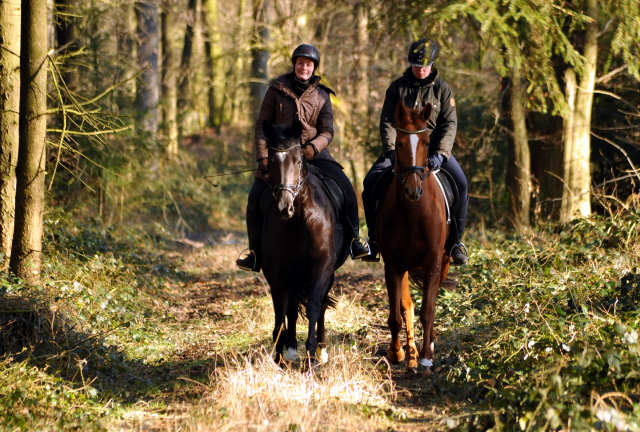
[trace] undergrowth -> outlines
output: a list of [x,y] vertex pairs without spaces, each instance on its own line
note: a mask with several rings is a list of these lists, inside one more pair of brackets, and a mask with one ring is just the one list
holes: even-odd
[[[399,431],[409,419],[395,401],[396,389],[386,373],[390,370],[379,355],[374,329],[385,327],[386,309],[374,309],[364,291],[361,297],[341,297],[338,309],[328,315],[334,362],[324,369],[350,372],[336,382],[326,373],[311,381],[298,371],[280,371],[269,362],[272,326],[268,287],[255,275],[234,271],[233,261],[243,245],[226,245],[234,239],[222,235],[219,244],[205,246],[193,253],[166,224],[110,225],[89,219],[78,221],[53,212],[45,220],[45,255],[41,285],[29,286],[4,274],[1,278],[0,430],[64,430],[137,429],[136,417],[147,415],[166,415],[165,429],[212,430],[214,426],[236,431],[250,427],[262,430],[344,429],[359,423],[362,430],[391,427]],[[637,430],[640,407],[638,335],[640,287],[639,213],[633,212],[623,216],[577,220],[569,224],[545,227],[519,234],[475,233],[469,266],[462,270],[458,290],[442,291],[436,303],[436,347],[433,376],[415,377],[433,384],[421,386],[427,404],[414,407],[440,419],[428,428],[468,430]],[[308,387],[308,401],[293,399],[286,393],[301,394]],[[289,420],[301,413],[311,413],[300,421]],[[305,338],[304,325],[299,326],[301,340]]]
[[464,270],[459,291],[442,293],[437,303],[436,317],[442,333],[440,337],[458,360],[454,366],[443,363],[446,380],[439,392],[453,392],[470,403],[458,413],[450,413],[445,422],[449,427],[458,429],[529,430],[638,430],[640,426],[640,387],[638,339],[640,284],[640,236],[638,212],[609,219],[577,220],[568,224],[510,237],[496,234],[474,253],[469,267]]

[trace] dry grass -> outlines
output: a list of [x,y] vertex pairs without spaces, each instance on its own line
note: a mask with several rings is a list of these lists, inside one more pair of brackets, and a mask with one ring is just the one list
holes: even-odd
[[210,389],[206,392],[193,417],[186,422],[187,429],[194,431],[238,431],[253,430],[258,431],[377,430],[390,424],[388,419],[394,412],[388,405],[396,398],[391,376],[382,374],[372,362],[363,361],[362,355],[343,346],[329,348],[330,360],[311,374],[303,371],[293,364],[282,369],[273,362],[270,353],[263,350],[251,352],[243,356],[235,353],[224,357],[225,366],[216,370],[211,379]]

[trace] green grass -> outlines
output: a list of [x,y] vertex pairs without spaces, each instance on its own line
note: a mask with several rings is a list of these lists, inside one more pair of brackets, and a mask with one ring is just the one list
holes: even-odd
[[[287,398],[287,391],[300,396],[311,383],[297,369],[281,372],[270,364],[272,313],[268,289],[260,277],[235,270],[232,263],[243,244],[220,244],[191,250],[175,242],[169,232],[159,224],[104,227],[99,221],[71,222],[51,217],[46,220],[45,262],[41,285],[29,287],[17,280],[2,276],[2,346],[4,354],[0,363],[0,430],[136,430],[145,425],[163,430],[259,429],[264,430],[317,430],[382,429],[535,430],[638,429],[640,385],[638,343],[640,276],[639,214],[634,213],[614,218],[597,218],[515,234],[470,232],[471,264],[462,270],[457,291],[442,291],[437,301],[434,375],[405,377],[402,366],[389,368],[382,357],[388,341],[385,289],[380,267],[349,262],[340,271],[337,289],[345,291],[336,310],[328,312],[329,342],[334,361],[320,373],[312,398]],[[306,333],[303,323],[298,328],[301,353]],[[314,413],[300,421],[291,421],[302,413]],[[251,383],[262,389],[252,394]],[[328,370],[345,371],[334,377]]]

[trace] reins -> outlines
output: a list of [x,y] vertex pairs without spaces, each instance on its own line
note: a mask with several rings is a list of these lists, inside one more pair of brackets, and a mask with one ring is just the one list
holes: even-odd
[[[398,177],[402,184],[405,185],[408,175],[412,174],[415,174],[419,176],[421,182],[431,174],[431,170],[427,171],[427,165],[423,166],[414,166],[402,167],[398,157],[396,157],[398,167],[400,168],[399,173],[394,167],[394,174]],[[395,127],[396,130],[409,134],[420,134],[429,130],[428,126],[419,130],[412,131],[404,129],[399,127]],[[405,177],[405,173],[409,173]],[[427,148],[428,150],[428,143]]]
[[[269,182],[274,199],[277,199],[276,194],[281,191],[286,191],[292,194],[294,200],[299,195],[300,189],[307,179],[309,174],[302,179],[302,167],[303,163],[301,159],[301,161],[299,167],[298,181],[296,185],[290,184],[281,183],[273,185]],[[279,153],[286,153],[296,148],[301,148],[301,144],[296,144],[286,149],[280,149],[273,147],[269,147],[267,148],[275,151]],[[304,158],[304,155],[302,154],[300,159]]]

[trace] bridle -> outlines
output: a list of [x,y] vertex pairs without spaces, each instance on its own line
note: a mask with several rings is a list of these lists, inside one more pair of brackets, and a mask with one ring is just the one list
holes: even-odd
[[[421,182],[427,177],[428,177],[431,171],[427,171],[427,167],[425,162],[425,166],[413,166],[401,167],[399,159],[396,155],[397,164],[400,171],[394,168],[394,173],[399,179],[403,185],[405,185],[408,175],[413,174],[417,174],[420,178]],[[407,134],[420,134],[429,130],[428,126],[419,130],[412,131],[404,129],[399,127],[395,127],[396,130],[403,132]],[[427,145],[427,152],[428,150],[428,143]]]
[[[301,187],[307,179],[308,175],[302,178],[302,167],[303,163],[301,159],[299,167],[298,183],[294,185],[292,184],[279,183],[274,185],[270,184],[271,189],[273,197],[277,200],[276,196],[278,192],[282,191],[286,191],[292,194],[294,200],[298,196]],[[301,148],[301,144],[296,144],[286,149],[280,149],[273,147],[267,147],[275,152],[282,153],[287,153],[292,150],[296,148]],[[304,154],[302,154],[300,159],[304,158]]]

